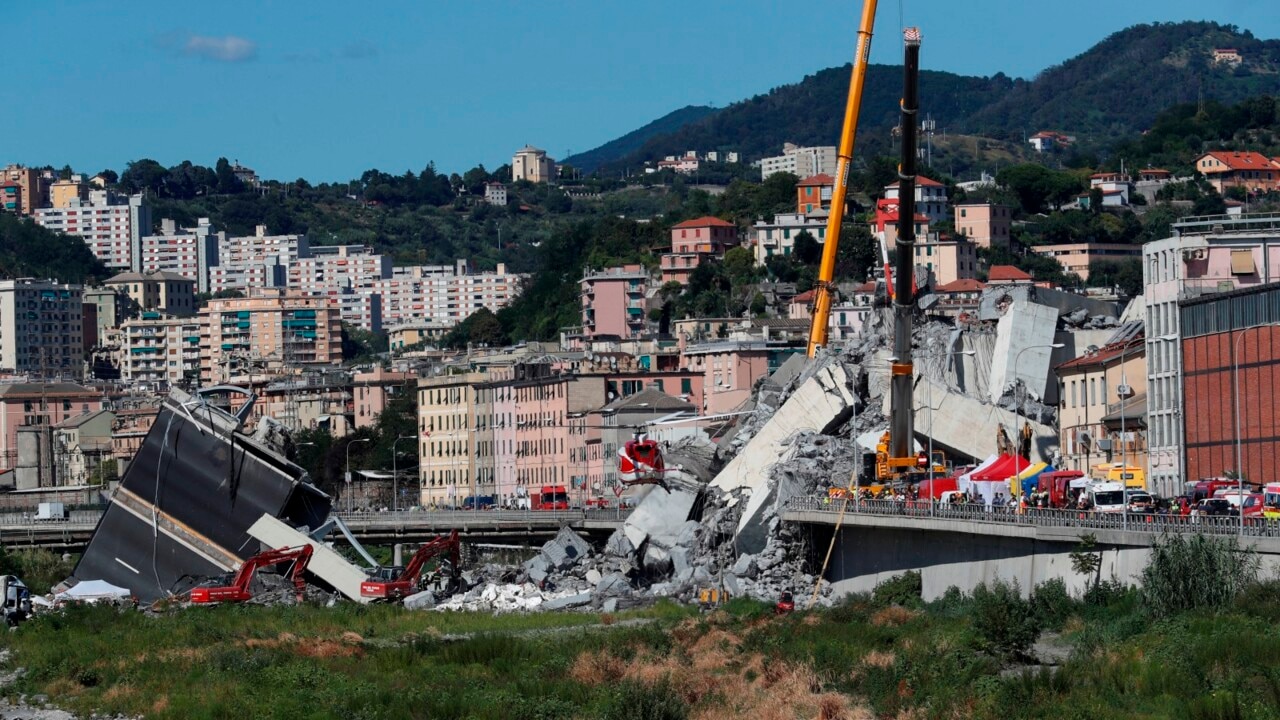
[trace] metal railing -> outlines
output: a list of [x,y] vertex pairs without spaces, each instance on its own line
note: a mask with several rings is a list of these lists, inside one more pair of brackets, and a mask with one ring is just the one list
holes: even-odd
[[[1216,535],[1242,535],[1246,537],[1280,537],[1280,519],[1246,517],[1242,524],[1239,516],[1187,516],[1150,513],[1106,512],[1082,510],[1029,508],[1025,510],[1003,506],[988,506],[977,503],[944,503],[925,500],[851,500],[843,510],[849,515],[894,516],[915,519],[939,519],[1010,525],[1116,530],[1157,534],[1168,532]],[[784,510],[839,514],[842,500],[805,496],[792,498]]]

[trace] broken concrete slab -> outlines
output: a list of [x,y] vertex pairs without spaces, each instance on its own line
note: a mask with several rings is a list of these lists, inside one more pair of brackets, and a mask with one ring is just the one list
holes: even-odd
[[[1010,423],[1015,421],[1014,415],[997,407],[952,391],[921,376],[916,384],[914,391],[914,399],[917,406],[925,409],[917,413],[917,433],[926,443],[931,422],[935,447],[970,457],[981,458],[997,453],[997,429],[1003,424],[1007,431]],[[1018,428],[1023,423],[1029,422],[1033,432],[1032,459],[1050,463],[1058,447],[1058,436],[1055,428],[1017,417]],[[932,402],[932,421],[930,417],[929,402]]]
[[273,516],[264,514],[247,530],[250,536],[269,548],[294,547],[310,545],[314,551],[306,571],[319,578],[349,599],[361,603],[368,603],[371,599],[362,597],[359,585],[368,578],[363,570],[349,562],[329,546],[318,542]]
[[550,566],[562,570],[572,566],[590,553],[591,547],[579,534],[567,527],[562,527],[556,537],[544,544],[541,551]]
[[997,323],[997,334],[990,372],[988,400],[996,404],[1004,393],[1020,381],[1027,392],[1037,398],[1043,398],[1049,375],[1051,352],[1057,325],[1057,312],[1054,308],[1016,299]]
[[434,592],[430,590],[425,590],[405,597],[402,602],[403,606],[407,609],[428,609],[434,607],[437,602]]
[[758,568],[755,562],[755,557],[751,555],[741,555],[732,567],[731,572],[735,575],[741,577],[755,577],[758,571]]
[[599,570],[592,568],[585,573],[584,579],[593,586],[598,585],[603,576]]
[[629,557],[634,551],[634,547],[627,535],[621,527],[611,534],[606,543],[604,549],[605,554],[618,558],[624,558]]
[[767,484],[770,470],[782,454],[786,441],[801,430],[823,433],[843,424],[856,410],[858,402],[853,392],[851,378],[841,363],[829,360],[795,391],[734,459],[716,477],[711,486],[726,492],[745,488],[753,491]]
[[650,488],[650,492],[642,498],[634,510],[624,522],[623,530],[632,547],[639,547],[652,538],[668,549],[675,545],[675,540],[685,522],[688,518],[696,500],[695,493],[673,488],[670,492],[662,488],[654,486]]
[[577,594],[554,598],[544,601],[541,606],[544,610],[560,610],[584,606],[590,604],[592,600],[592,593],[579,593]]

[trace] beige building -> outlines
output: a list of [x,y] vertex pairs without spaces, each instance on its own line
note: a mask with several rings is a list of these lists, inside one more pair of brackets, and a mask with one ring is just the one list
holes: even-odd
[[1092,262],[1099,261],[1118,261],[1131,258],[1140,259],[1142,255],[1142,247],[1138,245],[1098,243],[1077,243],[1030,247],[1031,252],[1055,258],[1067,272],[1075,273],[1084,281],[1089,280],[1089,269]]
[[0,170],[0,185],[12,183],[18,186],[19,204],[14,209],[23,215],[31,215],[38,209],[45,207],[48,201],[48,184],[41,171],[19,165],[10,165]]
[[395,351],[414,346],[420,343],[431,343],[441,338],[451,330],[452,325],[440,323],[419,322],[399,325],[387,329],[390,350]]
[[994,246],[1008,247],[1010,240],[1012,210],[1006,206],[989,203],[965,203],[956,206],[954,210],[954,224],[956,233],[964,235],[978,247],[987,248]]
[[0,368],[38,377],[47,377],[64,374],[79,378],[84,371],[82,290],[81,286],[24,278],[0,281]]
[[554,177],[555,165],[554,161],[548,157],[545,151],[534,147],[528,144],[514,154],[512,162],[512,181],[526,180],[535,183],[549,182]]
[[473,372],[418,379],[419,475],[421,486],[421,502],[423,506],[448,504],[455,505],[471,493],[472,479],[476,477],[475,446],[476,439],[471,429],[475,427],[478,402],[478,385],[490,379],[487,373]]
[[249,297],[211,300],[201,311],[201,379],[204,384],[224,381],[243,372],[297,372],[303,365],[334,365],[342,361],[340,311],[330,298],[305,296],[273,288],[251,289]]
[[931,274],[934,286],[949,284],[957,280],[976,278],[977,262],[976,245],[963,237],[954,238],[941,238],[937,235],[932,235],[925,239],[917,239],[914,245],[914,264],[928,269]]
[[172,385],[195,384],[200,374],[201,346],[201,320],[194,317],[161,316],[157,313],[146,312],[139,318],[126,321],[120,327],[120,371],[123,379],[150,384],[153,390],[162,390]]
[[74,201],[88,202],[88,189],[82,178],[78,175],[66,180],[58,180],[49,187],[49,195],[50,205],[54,208],[69,208]]
[[121,273],[109,279],[104,283],[106,287],[124,293],[144,312],[158,312],[178,316],[190,316],[196,313],[195,290],[196,282],[176,273],[165,271],[143,273],[135,272]]
[[1145,468],[1147,464],[1146,415],[1147,378],[1144,339],[1140,334],[1133,338],[1107,345],[1058,366],[1060,449],[1066,464],[1064,468],[1089,472],[1095,465],[1124,462],[1131,466]]

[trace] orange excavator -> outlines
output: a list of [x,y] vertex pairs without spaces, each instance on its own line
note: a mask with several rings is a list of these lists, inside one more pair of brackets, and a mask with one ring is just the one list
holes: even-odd
[[360,588],[361,596],[378,600],[400,600],[417,591],[420,577],[427,561],[441,555],[447,555],[449,579],[456,586],[460,579],[460,543],[457,530],[453,530],[449,535],[438,537],[422,545],[402,570],[395,568],[382,568],[384,575],[362,582]]
[[244,602],[251,599],[250,585],[257,571],[262,568],[286,563],[292,563],[286,576],[295,584],[297,601],[302,602],[305,584],[303,574],[312,556],[313,549],[309,544],[292,548],[288,547],[265,551],[249,558],[240,567],[228,585],[218,586],[205,586],[193,588],[190,593],[191,603],[204,604],[226,602]]

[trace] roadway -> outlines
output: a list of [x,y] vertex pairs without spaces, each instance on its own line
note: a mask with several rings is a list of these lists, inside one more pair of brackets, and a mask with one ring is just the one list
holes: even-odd
[[[421,542],[456,528],[464,538],[474,541],[537,542],[553,537],[563,527],[570,527],[586,535],[606,536],[621,526],[631,509],[590,509],[559,511],[504,510],[458,511],[336,512],[332,515],[342,518],[360,542],[374,545]],[[31,513],[0,513],[0,547],[38,547],[60,551],[80,550],[87,544],[103,513],[98,510],[78,510],[70,512],[66,520],[35,520]]]

